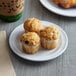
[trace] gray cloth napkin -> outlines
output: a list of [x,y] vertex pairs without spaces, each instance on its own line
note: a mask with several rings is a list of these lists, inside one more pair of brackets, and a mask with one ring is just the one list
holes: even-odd
[[9,49],[7,45],[6,36],[6,32],[4,31],[0,31],[0,76],[16,76],[13,66],[11,62],[11,60],[9,54]]

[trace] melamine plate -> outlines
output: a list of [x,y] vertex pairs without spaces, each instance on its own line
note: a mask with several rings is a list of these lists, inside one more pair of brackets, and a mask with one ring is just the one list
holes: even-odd
[[50,11],[57,14],[69,17],[76,17],[76,8],[65,9],[61,8],[52,2],[52,0],[40,0],[41,4]]
[[46,50],[42,48],[40,48],[39,52],[38,52],[35,54],[31,54],[31,55],[24,53],[21,46],[20,39],[21,34],[25,33],[24,32],[23,24],[20,25],[14,29],[10,36],[9,40],[9,44],[13,52],[22,58],[25,59],[33,61],[47,61],[55,58],[59,56],[66,50],[68,43],[68,39],[66,34],[63,29],[58,26],[55,24],[50,22],[44,21],[42,21],[43,26],[46,27],[52,25],[57,26],[61,31],[61,35],[58,47],[52,50]]

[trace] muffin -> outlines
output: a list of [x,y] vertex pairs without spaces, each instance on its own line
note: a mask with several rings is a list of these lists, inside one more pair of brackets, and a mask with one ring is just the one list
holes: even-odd
[[26,32],[34,32],[39,33],[39,32],[43,27],[42,28],[42,23],[39,19],[35,18],[30,18],[26,20],[24,24],[24,28]]
[[53,0],[53,2],[60,6],[64,8],[69,8],[76,7],[76,0]]
[[48,50],[50,50],[56,48],[58,44],[60,36],[60,31],[57,27],[53,26],[49,26],[51,27],[46,27],[46,28],[40,31],[41,43],[42,47]]
[[20,39],[22,46],[23,51],[28,54],[33,54],[37,52],[38,52],[38,51],[40,47],[40,37],[36,34],[38,33],[32,32],[27,32],[29,33],[24,33],[21,37]]

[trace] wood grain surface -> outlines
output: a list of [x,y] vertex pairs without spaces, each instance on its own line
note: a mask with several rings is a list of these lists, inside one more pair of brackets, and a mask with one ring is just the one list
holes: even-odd
[[11,50],[10,48],[10,53],[11,59],[13,63],[16,73],[17,76],[76,76],[76,18],[72,18],[60,16],[53,13],[49,11],[40,4],[39,0],[25,0],[25,7],[22,18],[19,21],[11,23],[7,23],[0,20],[0,30],[6,30],[7,32],[7,41],[9,38],[10,33],[14,30],[13,29],[21,24],[29,17],[34,17],[38,18],[42,20],[50,21],[56,24],[57,24],[65,30],[68,36],[69,40],[69,44],[67,49],[64,54],[57,58],[53,60],[46,62],[40,62],[42,63],[37,62],[33,62],[25,60],[24,60],[16,55],[11,51]]

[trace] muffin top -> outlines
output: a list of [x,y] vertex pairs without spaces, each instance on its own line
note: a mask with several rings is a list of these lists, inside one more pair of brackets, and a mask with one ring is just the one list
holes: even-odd
[[20,41],[26,44],[31,46],[32,45],[36,45],[40,43],[40,37],[34,32],[27,32],[29,33],[25,33],[21,36]]
[[55,40],[59,38],[60,32],[60,31],[57,27],[53,26],[48,26],[50,27],[47,27],[44,29],[40,31],[40,36],[47,39],[51,40]]
[[42,27],[42,24],[40,20],[36,18],[30,18],[26,20],[24,24],[24,29],[29,32],[35,32],[39,31]]

